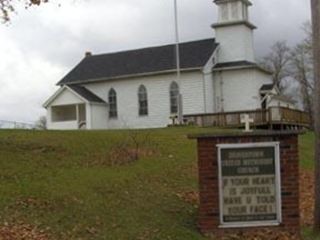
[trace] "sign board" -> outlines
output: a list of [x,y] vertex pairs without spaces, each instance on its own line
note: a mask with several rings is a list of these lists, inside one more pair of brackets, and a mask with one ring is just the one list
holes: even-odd
[[224,144],[218,145],[219,175],[220,211],[220,215],[221,227],[247,227],[262,226],[277,225],[281,223],[281,193],[279,157],[279,142],[269,142],[267,143],[239,144]]

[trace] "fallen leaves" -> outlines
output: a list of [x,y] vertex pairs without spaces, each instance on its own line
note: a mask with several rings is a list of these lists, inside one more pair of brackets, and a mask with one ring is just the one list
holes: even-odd
[[299,234],[295,233],[291,233],[286,231],[281,231],[268,229],[265,229],[261,230],[253,231],[248,231],[236,234],[229,235],[225,237],[219,238],[219,240],[301,240],[301,238]]
[[[312,171],[301,170],[300,175],[300,208],[301,226],[312,226],[313,222],[314,198],[314,176]],[[269,229],[263,229],[265,230],[243,232],[242,234],[231,234],[227,236],[222,238],[217,238],[220,240],[299,240],[302,238],[297,234],[284,231],[276,231]],[[199,197],[198,192],[194,191],[189,191],[187,192],[180,192],[176,194],[180,199],[196,207],[199,205]]]
[[302,170],[301,169],[300,176],[300,209],[301,225],[304,226],[312,226],[313,222],[314,201],[314,176],[312,171]]
[[[314,196],[313,198],[314,190],[314,180],[312,171],[301,170],[300,179],[300,213],[302,226],[311,226],[313,222]],[[38,227],[23,223],[14,223],[12,224],[4,223],[0,225],[0,240],[48,240],[52,239],[48,233],[47,229],[45,230],[39,229]],[[256,231],[241,231],[236,234],[232,233],[216,239],[223,240],[300,240],[301,238],[298,234],[270,229],[264,229]],[[176,194],[177,197],[197,208],[199,204],[199,194],[195,191],[188,191],[184,192],[180,192]],[[28,198],[24,199],[19,199],[16,204],[26,208],[33,207],[40,208],[44,205],[48,204],[47,202],[43,202],[38,199],[32,198]],[[143,232],[139,239],[147,239],[158,231],[149,231]],[[86,232],[93,235],[97,234],[97,229],[93,227],[85,228]]]
[[0,240],[49,240],[50,238],[48,234],[44,231],[39,229],[36,227],[26,224],[21,223],[19,224],[11,225],[7,223],[4,223],[0,228]]

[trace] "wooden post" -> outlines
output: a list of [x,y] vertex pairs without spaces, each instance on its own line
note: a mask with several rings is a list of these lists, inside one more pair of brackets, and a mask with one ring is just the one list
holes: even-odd
[[312,21],[313,39],[314,68],[315,91],[314,100],[314,111],[315,133],[316,138],[315,143],[315,198],[314,221],[314,231],[319,232],[320,230],[320,51],[320,4],[319,0],[311,0]]

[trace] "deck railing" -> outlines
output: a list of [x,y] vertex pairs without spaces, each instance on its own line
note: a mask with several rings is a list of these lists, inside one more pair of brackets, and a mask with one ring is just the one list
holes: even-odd
[[183,116],[188,123],[193,123],[198,126],[209,127],[207,126],[226,127],[237,127],[242,126],[241,119],[243,115],[248,114],[254,121],[253,125],[258,126],[278,124],[295,125],[300,126],[304,126],[308,127],[310,124],[309,116],[308,113],[298,110],[281,107],[271,107],[268,109],[262,109],[243,111],[226,112],[207,114],[197,114],[187,115]]

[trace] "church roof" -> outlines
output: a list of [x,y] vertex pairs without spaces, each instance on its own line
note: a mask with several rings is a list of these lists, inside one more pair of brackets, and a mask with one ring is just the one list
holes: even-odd
[[275,85],[273,83],[271,84],[266,84],[262,85],[262,88],[261,86],[260,91],[270,91],[274,89]]
[[253,67],[257,66],[257,64],[252,62],[246,61],[236,61],[232,62],[228,62],[218,63],[213,67],[216,68],[227,68],[236,67],[249,66],[253,66]]
[[273,73],[269,71],[262,67],[256,63],[248,61],[234,61],[232,62],[224,62],[215,64],[213,68],[213,71],[227,70],[231,69],[248,68],[255,68],[259,70],[268,74],[272,74]]
[[[176,69],[175,46],[173,43],[172,45],[168,45],[134,50],[112,53],[97,55],[87,56],[58,83],[58,85],[104,80],[141,75],[152,74],[167,71],[173,71]],[[207,39],[197,41],[182,43],[180,45],[180,61],[182,70],[204,67],[218,45],[214,39]]]
[[79,95],[85,99],[89,102],[104,103],[106,102],[99,97],[86,88],[78,85],[69,85],[67,86]]

